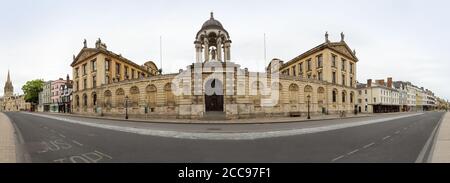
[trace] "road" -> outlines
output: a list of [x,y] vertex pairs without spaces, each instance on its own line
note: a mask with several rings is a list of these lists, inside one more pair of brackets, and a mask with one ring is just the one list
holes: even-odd
[[[20,133],[20,148],[26,162],[98,163],[103,162],[240,162],[390,162],[416,162],[436,126],[444,113],[434,112],[427,112],[422,115],[418,115],[390,120],[382,122],[304,134],[242,140],[235,140],[225,139],[221,140],[173,138],[169,137],[139,134],[73,123],[58,119],[24,113],[6,113]],[[263,128],[269,131],[273,128],[279,129],[288,128],[305,128],[301,126],[309,123],[300,123],[257,125],[243,125],[247,130],[253,126],[258,132]],[[86,122],[99,123],[99,119],[75,118]],[[124,122],[122,124],[140,127],[140,123]],[[204,125],[200,128],[213,129],[218,125]],[[369,120],[365,118],[348,120],[349,122]],[[327,123],[339,123],[346,120],[332,120]],[[188,130],[193,131],[190,127],[195,125],[184,124]],[[163,128],[164,124],[158,124],[156,128]],[[115,121],[110,124],[116,124],[121,122]],[[224,129],[224,124],[219,127]],[[105,119],[102,123],[108,123]],[[234,128],[240,127],[234,124]]]

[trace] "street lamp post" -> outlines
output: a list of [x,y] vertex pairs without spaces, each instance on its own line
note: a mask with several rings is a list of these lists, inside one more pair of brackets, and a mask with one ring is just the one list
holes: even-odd
[[125,119],[128,119],[128,96],[125,97],[125,102],[126,114]]
[[309,95],[307,96],[308,100],[308,114],[307,119],[311,119],[310,114],[310,100],[311,96]]

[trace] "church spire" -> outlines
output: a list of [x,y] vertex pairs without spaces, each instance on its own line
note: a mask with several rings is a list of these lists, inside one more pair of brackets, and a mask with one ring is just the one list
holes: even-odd
[[10,71],[8,70],[7,80],[5,84],[4,91],[5,98],[6,97],[10,97],[12,96],[14,91],[12,83],[10,77]]
[[8,83],[11,82],[10,79],[10,71],[8,69],[7,80],[6,82]]

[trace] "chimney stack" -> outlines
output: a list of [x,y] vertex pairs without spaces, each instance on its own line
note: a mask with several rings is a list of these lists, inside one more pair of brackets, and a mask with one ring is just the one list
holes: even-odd
[[387,86],[388,88],[392,88],[392,86],[393,82],[392,77],[388,77],[387,80]]
[[384,79],[380,80],[376,80],[376,83],[379,85],[384,86],[385,84],[385,83]]
[[367,87],[371,87],[372,85],[372,79],[368,79],[367,82]]

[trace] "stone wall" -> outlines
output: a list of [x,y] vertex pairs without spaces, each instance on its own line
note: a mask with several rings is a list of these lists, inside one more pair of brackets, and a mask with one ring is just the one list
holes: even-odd
[[[282,76],[275,82],[269,78],[262,80],[247,72],[243,80],[237,81],[238,75],[233,75],[234,80],[225,79],[226,72],[221,72],[224,76],[223,82],[224,90],[224,111],[228,119],[285,116],[306,116],[308,109],[308,96],[310,96],[310,111],[312,115],[329,114],[334,114],[342,111],[353,112],[356,102],[356,88],[345,87],[322,81],[303,79],[296,77]],[[149,78],[133,80],[127,80],[90,89],[73,92],[73,112],[77,114],[104,116],[124,116],[126,110],[125,97],[128,96],[128,113],[130,117],[141,118],[165,118],[198,119],[203,117],[205,113],[205,104],[204,89],[200,95],[193,95],[195,86],[194,81],[190,80],[186,81],[187,77],[178,74],[153,76]],[[173,87],[188,89],[190,94],[178,94],[172,91]],[[212,73],[202,73],[202,86],[211,78]],[[226,86],[231,86],[230,81],[234,84],[232,94],[225,92]],[[245,87],[244,93],[239,94],[238,89],[243,82]],[[280,97],[271,98],[277,90]],[[336,102],[333,102],[333,91],[336,91]],[[83,101],[85,95],[87,99],[87,104]],[[270,101],[274,101],[274,105],[268,105]],[[350,99],[350,93],[353,93],[353,100]],[[173,85],[175,81],[182,84]],[[94,103],[94,95],[98,100]]]

